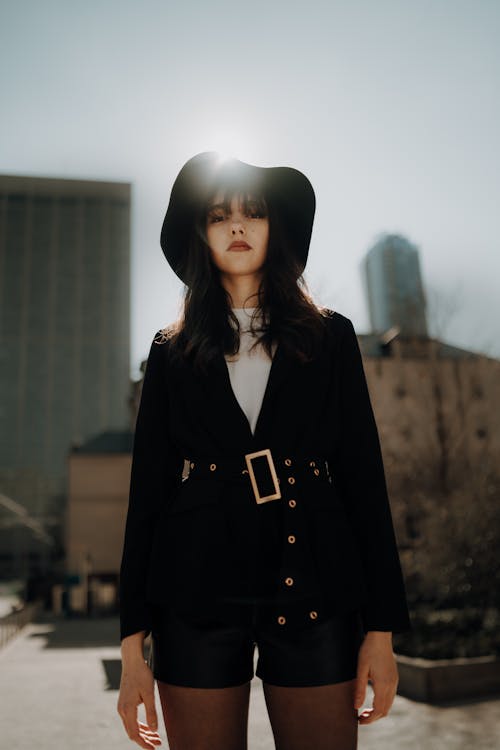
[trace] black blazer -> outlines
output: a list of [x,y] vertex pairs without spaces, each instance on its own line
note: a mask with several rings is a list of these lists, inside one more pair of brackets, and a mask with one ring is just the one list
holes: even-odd
[[[290,360],[279,344],[275,352],[254,435],[233,391],[223,353],[204,377],[195,376],[188,368],[169,359],[169,339],[159,331],[152,342],[145,372],[135,432],[128,507],[120,572],[120,638],[142,630],[151,632],[155,608],[174,605],[199,615],[222,611],[222,595],[245,595],[256,570],[269,571],[270,590],[278,585],[277,605],[269,609],[269,620],[289,626],[319,623],[329,613],[361,608],[364,629],[400,632],[411,629],[406,594],[389,503],[380,444],[356,335],[351,320],[337,312],[326,310],[327,333],[321,355],[307,365]],[[273,457],[293,457],[290,466],[280,460],[277,467],[283,498],[257,505],[249,480],[236,483],[215,476],[203,479],[181,478],[185,459],[202,456],[211,462],[223,457],[238,457],[270,447]],[[330,475],[328,482],[313,475],[289,485],[296,456],[326,458]],[[273,538],[267,549],[277,551],[274,559],[255,556],[255,533],[283,527],[283,539]],[[296,543],[288,543],[291,529]]]

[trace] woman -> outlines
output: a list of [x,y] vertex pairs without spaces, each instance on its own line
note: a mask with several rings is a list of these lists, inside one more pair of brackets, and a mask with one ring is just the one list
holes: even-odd
[[[351,321],[340,313],[316,305],[307,292],[302,275],[307,259],[315,208],[313,187],[303,173],[287,167],[262,168],[207,152],[187,161],[174,183],[160,238],[166,259],[187,288],[181,320],[154,335],[147,363],[135,433],[129,504],[120,577],[122,676],[118,709],[130,738],[146,749],[159,743],[153,681],[157,679],[170,750],[199,748],[246,749],[248,707],[255,644],[258,648],[257,676],[261,678],[276,747],[285,750],[356,748],[358,724],[367,724],[388,713],[399,682],[390,634],[411,628],[386,486],[380,446],[357,339]],[[369,679],[374,687],[374,705],[358,715]],[[152,670],[143,657],[143,640],[152,633]],[[144,702],[147,723],[137,722],[137,705]]]

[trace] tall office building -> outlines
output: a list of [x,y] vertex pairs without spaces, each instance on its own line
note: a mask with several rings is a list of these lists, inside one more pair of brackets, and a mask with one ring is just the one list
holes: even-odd
[[[109,182],[0,175],[0,493],[23,506],[42,527],[59,537],[66,491],[66,460],[71,447],[102,431],[129,427],[128,395],[130,379],[130,184]],[[7,563],[6,534],[0,534],[0,576],[2,559]],[[4,515],[3,529],[10,527]]]
[[395,326],[399,327],[401,335],[427,336],[426,306],[419,261],[418,249],[402,236],[386,234],[380,238],[368,252],[363,262],[364,274],[372,330],[377,333],[382,333]]

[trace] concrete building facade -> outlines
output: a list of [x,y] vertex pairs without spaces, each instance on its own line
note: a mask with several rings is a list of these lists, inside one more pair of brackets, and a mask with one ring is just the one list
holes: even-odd
[[[360,334],[358,338],[380,437],[388,488],[402,563],[406,573],[410,570],[412,549],[418,542],[420,517],[423,511],[423,497],[436,503],[472,475],[478,493],[483,491],[481,471],[487,483],[493,473],[500,474],[500,361],[451,346],[437,340],[394,335],[390,341],[375,334]],[[97,598],[100,587],[114,586],[116,594],[128,498],[131,458],[125,451],[126,441],[133,439],[125,434],[121,436],[104,435],[70,454],[70,478],[67,532],[68,570],[80,577],[74,593],[75,607],[84,607],[85,576],[93,579]],[[142,381],[132,384],[131,404],[137,410]],[[86,551],[91,555],[91,569],[86,569]],[[189,465],[186,459],[184,470],[187,475]],[[440,510],[437,505],[433,510],[438,516]]]
[[[116,608],[118,577],[126,516],[132,456],[133,432],[105,432],[71,452],[68,464],[68,503],[65,521],[65,539],[67,580],[72,580],[72,585],[68,587],[69,603],[70,608],[77,611],[96,611]],[[63,592],[58,586],[54,606],[58,609],[57,597]]]
[[[130,184],[10,175],[0,175],[0,386],[2,397],[0,416],[0,487],[48,529],[55,540],[62,540],[62,513],[65,502],[67,452],[74,445],[103,430],[129,427],[128,395],[130,378]],[[12,576],[12,554],[16,544],[12,518],[0,517],[0,576]],[[36,558],[36,550],[27,551]]]

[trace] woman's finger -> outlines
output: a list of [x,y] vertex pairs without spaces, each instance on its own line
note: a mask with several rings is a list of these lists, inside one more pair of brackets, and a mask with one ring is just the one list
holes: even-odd
[[374,692],[373,708],[364,709],[358,718],[360,722],[365,724],[374,722],[374,721],[387,715],[394,700],[395,690],[392,682],[383,684],[375,682],[373,686]]
[[154,731],[158,728],[158,720],[156,711],[155,702],[154,688],[144,693],[142,697],[144,703],[146,715],[146,720],[148,728]]
[[138,745],[146,750],[150,750],[156,746],[142,737],[139,728],[139,723],[137,719],[137,706],[128,706],[124,708],[122,719],[129,739],[137,743]]
[[375,712],[382,716],[387,715],[393,702],[396,690],[392,682],[382,686],[374,687],[375,693],[373,705]]
[[150,742],[157,744],[161,744],[161,739],[158,732],[151,729],[147,725],[140,721],[138,723],[140,732],[142,736]]
[[367,682],[369,677],[369,665],[360,652],[360,656],[358,658],[358,663],[354,701],[354,708],[357,709],[362,705],[365,699]]

